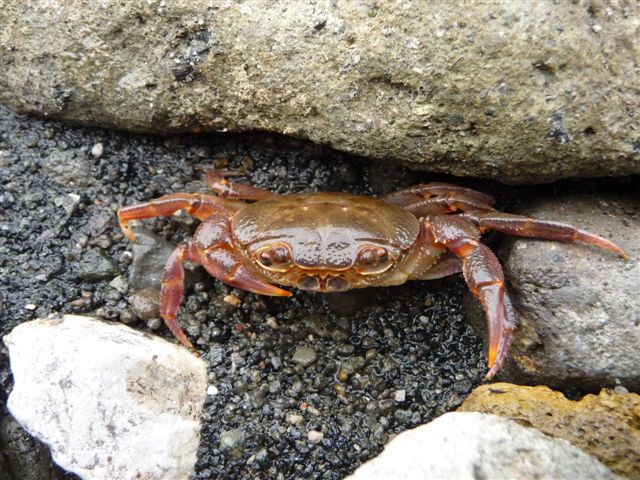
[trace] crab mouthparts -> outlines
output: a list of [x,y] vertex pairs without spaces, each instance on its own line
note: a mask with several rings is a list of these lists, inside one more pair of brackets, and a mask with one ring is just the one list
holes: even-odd
[[334,275],[326,274],[314,275],[304,274],[298,279],[297,286],[300,290],[329,292],[335,292],[344,291],[349,289],[349,282],[343,275]]

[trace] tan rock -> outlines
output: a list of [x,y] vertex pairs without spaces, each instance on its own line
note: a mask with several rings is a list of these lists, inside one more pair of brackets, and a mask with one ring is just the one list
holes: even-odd
[[0,10],[0,102],[20,111],[78,123],[139,132],[266,131],[282,133],[371,158],[402,161],[427,170],[463,176],[488,177],[511,183],[536,183],[574,176],[616,176],[640,173],[640,143],[638,61],[640,57],[639,3],[631,1],[605,0],[578,2],[465,1],[462,9],[458,2],[338,2],[333,0],[276,2],[270,0],[103,2],[80,0],[60,2],[7,0]]
[[459,411],[474,411],[494,414],[510,418],[525,426],[533,427],[551,436],[564,439],[594,456],[616,473],[631,478],[640,478],[640,395],[633,393],[618,394],[610,390],[603,389],[599,395],[587,395],[578,401],[569,400],[562,393],[554,391],[545,386],[531,387],[502,383],[481,386],[474,390],[461,406]]

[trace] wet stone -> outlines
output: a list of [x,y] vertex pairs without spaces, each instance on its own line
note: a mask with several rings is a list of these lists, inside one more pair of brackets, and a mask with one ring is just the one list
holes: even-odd
[[243,447],[245,439],[245,434],[239,429],[234,429],[227,431],[223,432],[220,437],[220,448],[224,451],[228,452],[232,452],[237,450]]
[[77,265],[76,270],[77,277],[85,281],[92,282],[98,282],[111,279],[117,276],[120,272],[115,262],[99,249],[89,249],[83,253],[81,260]]
[[207,386],[205,364],[186,350],[159,338],[147,335],[116,322],[104,322],[90,317],[62,316],[22,323],[2,339],[8,348],[15,384],[7,403],[8,409],[25,429],[49,445],[55,460],[64,468],[86,478],[186,478],[193,473],[200,428],[200,416]]
[[302,366],[307,367],[314,363],[317,359],[317,352],[314,348],[305,346],[297,346],[291,361]]
[[148,230],[141,228],[134,228],[133,231],[137,240],[133,245],[133,258],[129,280],[132,289],[137,291],[147,288],[154,288],[159,289],[165,265],[168,258],[175,248],[174,245],[158,236]]
[[146,288],[129,296],[128,300],[132,310],[141,320],[149,320],[153,318],[157,318],[159,315],[159,305],[160,293],[158,289],[154,288]]
[[91,152],[90,152],[93,157],[98,158],[102,157],[102,156],[104,152],[104,147],[102,143],[97,143],[91,148]]
[[308,441],[314,444],[319,443],[323,440],[324,436],[323,432],[315,430],[310,430],[307,435]]

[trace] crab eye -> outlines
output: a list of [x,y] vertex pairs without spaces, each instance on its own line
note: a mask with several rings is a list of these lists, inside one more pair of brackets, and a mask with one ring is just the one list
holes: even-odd
[[386,248],[377,246],[364,246],[358,253],[356,268],[358,273],[368,275],[383,273],[393,265],[394,261],[393,257]]
[[262,248],[256,252],[255,257],[259,265],[270,271],[277,271],[281,272],[286,271],[290,268],[291,262],[291,255],[288,247],[282,244],[276,244],[268,246]]

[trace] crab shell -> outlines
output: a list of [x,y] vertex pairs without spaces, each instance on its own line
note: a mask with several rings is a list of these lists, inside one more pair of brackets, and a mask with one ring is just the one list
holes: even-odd
[[[234,242],[242,256],[263,276],[271,282],[306,290],[329,292],[371,286],[399,284],[407,280],[405,275],[393,275],[414,250],[420,231],[420,223],[414,215],[395,205],[373,198],[340,193],[308,193],[266,199],[241,208],[231,219],[231,230]],[[434,249],[432,256],[435,262],[443,249]]]

